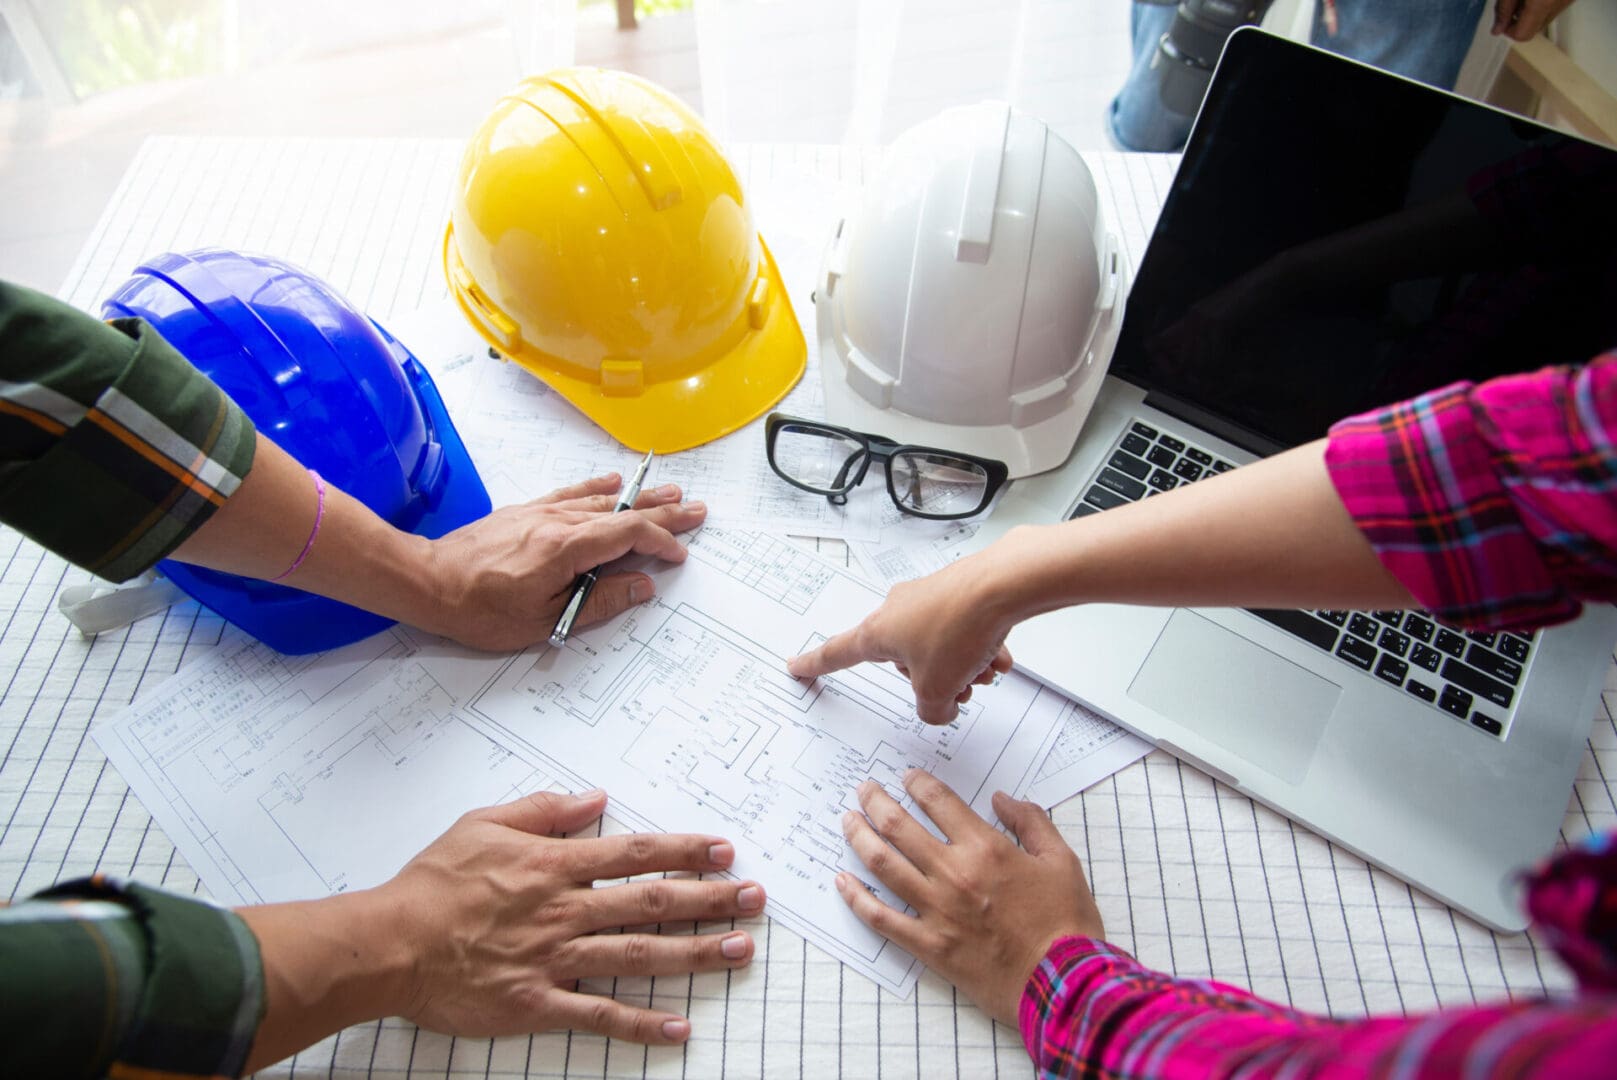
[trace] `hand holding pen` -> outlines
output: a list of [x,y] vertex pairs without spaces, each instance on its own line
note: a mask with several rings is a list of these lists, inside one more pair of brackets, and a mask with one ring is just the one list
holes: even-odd
[[[561,614],[549,639],[551,645],[559,647],[564,645],[573,628],[575,622],[598,578],[602,566],[595,566],[579,576],[575,583],[570,597]],[[633,507],[638,497],[648,468],[653,456],[649,450],[630,480],[625,486],[613,510],[615,515]]]

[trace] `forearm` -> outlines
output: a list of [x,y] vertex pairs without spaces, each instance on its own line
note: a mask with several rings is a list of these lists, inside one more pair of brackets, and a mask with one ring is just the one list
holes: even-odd
[[326,482],[323,507],[311,474],[260,432],[254,466],[234,495],[173,554],[180,561],[249,577],[274,580],[295,563],[314,530],[317,514],[321,523],[306,557],[282,583],[333,598],[410,624],[433,629],[436,600],[431,541],[392,527],[360,502]]
[[975,557],[983,602],[1006,627],[1041,613],[1077,603],[1117,603],[1184,606],[1395,608],[1415,606],[1407,590],[1386,570],[1342,504],[1326,472],[1323,440],[1143,501],[1057,525],[1016,530]]
[[1617,1042],[1617,1019],[1600,1002],[1531,1001],[1449,1010],[1434,1015],[1341,1021],[1305,1014],[1210,980],[1179,979],[1144,967],[1123,952],[1090,938],[1070,937],[1057,941],[1026,985],[1018,1016],[1024,1042],[1041,1076],[1120,1076],[1205,1077],[1310,1075],[1349,1078],[1384,1075],[1392,1061],[1409,1077],[1598,1076]]
[[277,1062],[343,1028],[407,1011],[411,966],[404,935],[395,931],[399,921],[384,892],[368,890],[318,900],[241,908],[237,912],[258,939],[263,966],[266,1008],[244,1071],[251,1072]]

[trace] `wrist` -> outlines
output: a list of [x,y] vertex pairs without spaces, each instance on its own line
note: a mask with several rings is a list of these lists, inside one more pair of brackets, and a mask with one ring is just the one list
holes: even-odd
[[974,587],[973,610],[1003,633],[1026,619],[1071,603],[1060,596],[1055,577],[1057,569],[1052,563],[1052,554],[1058,541],[1051,526],[1022,525],[1012,529],[992,545],[971,558],[982,561],[970,578]]
[[395,932],[401,923],[377,889],[315,900],[236,909],[259,943],[266,1006],[248,1058],[247,1072],[260,1069],[348,1026],[403,1012],[411,998],[415,967],[405,936]]

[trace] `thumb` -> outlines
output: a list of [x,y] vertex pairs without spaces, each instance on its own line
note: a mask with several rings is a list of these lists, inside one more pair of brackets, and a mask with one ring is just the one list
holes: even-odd
[[1044,809],[1032,802],[1015,800],[1003,792],[996,792],[991,799],[996,814],[1029,853],[1037,857],[1069,847]]
[[491,807],[486,812],[487,820],[533,835],[552,836],[576,831],[599,817],[603,813],[607,799],[605,791],[597,789],[576,796],[553,792],[534,792],[510,802]]
[[601,577],[592,589],[576,621],[577,626],[587,626],[606,620],[627,609],[649,600],[654,595],[655,587],[648,575],[640,573],[619,573]]

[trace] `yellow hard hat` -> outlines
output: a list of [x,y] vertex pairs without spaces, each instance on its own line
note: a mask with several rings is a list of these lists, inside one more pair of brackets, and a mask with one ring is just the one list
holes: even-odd
[[550,385],[632,450],[670,452],[701,444],[740,428],[779,401],[805,371],[806,345],[774,261],[755,230],[738,179],[698,117],[670,93],[633,75],[600,69],[568,68],[526,80],[500,102],[472,138],[462,161],[444,244],[445,276],[461,309],[490,345]]

